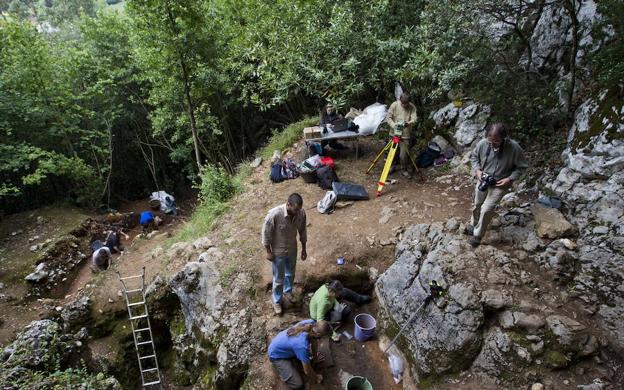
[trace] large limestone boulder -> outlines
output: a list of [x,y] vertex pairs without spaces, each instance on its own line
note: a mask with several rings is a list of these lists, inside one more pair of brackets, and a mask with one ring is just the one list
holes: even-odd
[[468,367],[482,346],[482,337],[479,331],[484,318],[480,302],[480,291],[479,286],[453,278],[451,270],[472,266],[478,267],[476,256],[463,252],[464,245],[458,236],[444,235],[442,225],[416,225],[407,229],[402,240],[397,246],[396,261],[379,279],[376,285],[376,292],[383,307],[391,319],[399,327],[404,325],[429,293],[429,283],[434,280],[448,290],[445,298],[424,307],[407,327],[404,336],[416,363],[418,371],[425,374],[437,374]]
[[[185,330],[174,338],[174,347],[178,356],[177,367],[194,382],[201,371],[201,362],[215,367],[212,376],[203,379],[219,389],[237,388],[243,380],[251,358],[262,350],[264,340],[260,332],[262,327],[254,323],[256,319],[250,307],[248,290],[253,284],[251,276],[244,272],[237,273],[226,280],[220,275],[218,263],[212,261],[188,262],[184,268],[169,281],[169,286],[178,298]],[[223,288],[223,283],[227,283],[227,288]]]
[[542,238],[549,238],[554,239],[571,236],[575,235],[576,231],[574,227],[559,210],[536,205],[531,208],[536,222],[536,228],[538,236]]

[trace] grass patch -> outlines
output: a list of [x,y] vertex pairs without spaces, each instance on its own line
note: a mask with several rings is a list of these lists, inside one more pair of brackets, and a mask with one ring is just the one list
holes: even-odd
[[[207,167],[202,173],[202,183],[197,185],[200,192],[200,201],[192,216],[173,237],[167,240],[167,246],[180,241],[187,242],[199,238],[212,230],[221,215],[230,210],[231,200],[235,195],[244,192],[247,179],[253,171],[250,165],[250,161],[243,161],[237,166],[234,176],[225,175],[223,170],[213,167]],[[302,137],[303,128],[318,124],[318,118],[306,118],[288,126],[281,131],[274,131],[267,144],[256,154],[267,160],[272,156],[274,150],[283,150],[291,146]]]
[[227,288],[229,287],[231,282],[232,282],[232,278],[239,270],[240,264],[237,260],[233,262],[229,263],[225,268],[221,270],[220,275],[220,284],[225,287]]
[[291,146],[302,137],[303,128],[318,125],[318,118],[309,117],[291,124],[282,130],[281,131],[275,130],[265,146],[259,151],[258,155],[265,159],[271,159],[274,150],[279,150],[281,151]]
[[169,245],[180,241],[187,242],[198,238],[204,235],[211,230],[220,216],[230,209],[229,202],[213,202],[207,203],[199,204],[191,217],[174,236],[167,241]]

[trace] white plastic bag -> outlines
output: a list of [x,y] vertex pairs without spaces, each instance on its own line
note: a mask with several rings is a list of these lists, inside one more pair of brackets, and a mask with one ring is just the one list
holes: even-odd
[[325,214],[330,214],[334,211],[337,198],[336,194],[332,191],[327,191],[325,196],[317,203],[317,209],[320,213]]
[[364,109],[363,113],[354,119],[354,123],[359,126],[359,134],[363,135],[367,135],[374,134],[380,124],[384,121],[386,117],[387,109],[385,105],[378,103],[374,103]]
[[388,356],[390,367],[394,381],[397,384],[401,382],[404,369],[404,364],[402,359],[398,356],[390,352]]

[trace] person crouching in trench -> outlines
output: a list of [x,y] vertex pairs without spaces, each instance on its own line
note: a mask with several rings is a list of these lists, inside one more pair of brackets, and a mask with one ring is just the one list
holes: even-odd
[[[302,320],[294,326],[278,333],[272,340],[268,348],[268,356],[270,361],[277,371],[280,378],[290,389],[304,389],[304,381],[299,372],[298,365],[298,361],[302,364],[303,370],[307,377],[318,383],[322,382],[323,376],[314,370],[311,363],[312,361],[311,340],[321,338],[325,336],[329,333],[330,328],[327,322],[316,322],[313,320]],[[323,356],[317,356],[317,361],[322,362]]]

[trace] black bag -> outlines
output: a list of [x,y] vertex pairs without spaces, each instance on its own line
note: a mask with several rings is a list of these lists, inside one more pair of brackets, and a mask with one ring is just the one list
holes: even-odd
[[438,144],[434,142],[429,142],[427,149],[422,152],[417,156],[416,161],[416,165],[420,168],[425,168],[433,165],[435,160],[441,153],[441,149]]
[[318,184],[322,189],[327,190],[332,190],[332,183],[339,180],[334,170],[329,166],[322,166],[321,168],[317,169],[316,174],[317,174]]
[[369,196],[364,187],[360,185],[356,184],[344,183],[338,182],[334,182],[332,185],[333,192],[336,194],[338,200],[368,200]]

